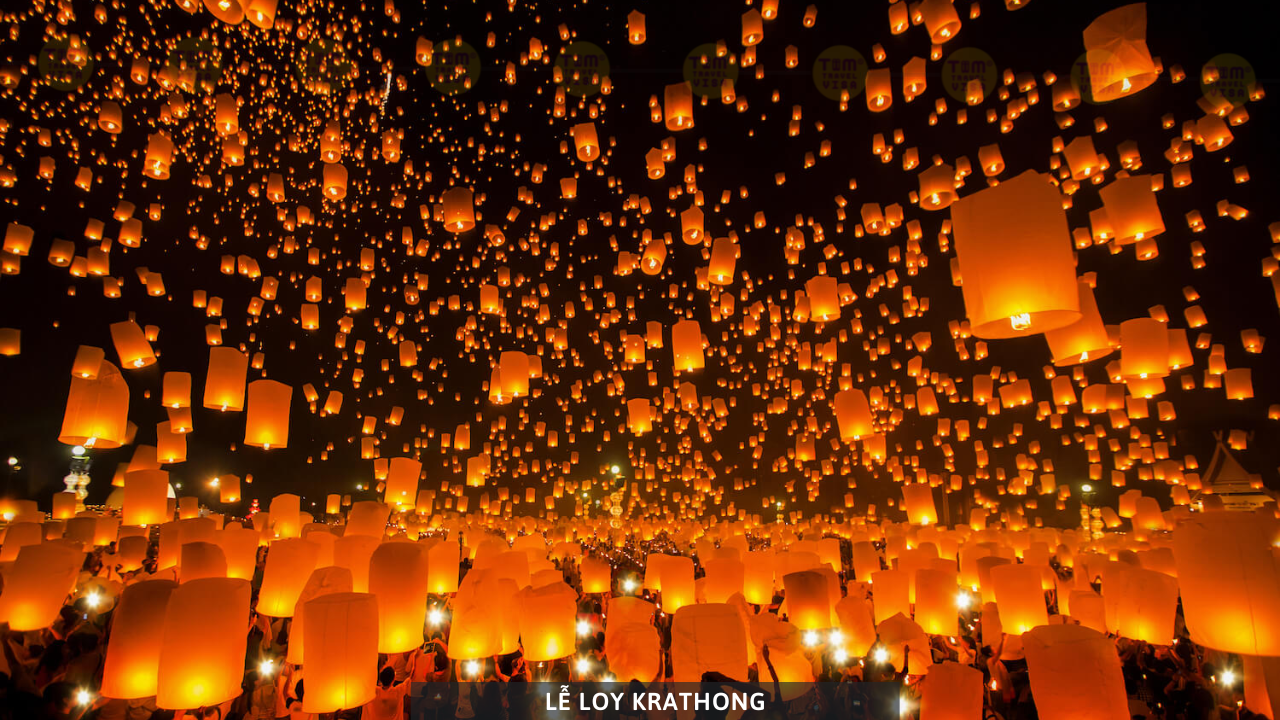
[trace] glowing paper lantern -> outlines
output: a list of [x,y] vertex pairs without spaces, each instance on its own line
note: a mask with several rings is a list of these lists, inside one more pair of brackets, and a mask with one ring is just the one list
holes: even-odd
[[1043,720],[1126,720],[1130,717],[1120,662],[1113,640],[1096,631],[1078,625],[1045,625],[1026,632],[1023,639],[1032,692],[1039,717]]
[[235,348],[223,346],[210,347],[208,367],[203,398],[203,407],[210,409],[239,412],[243,410],[249,357]]
[[802,571],[784,575],[783,580],[788,612],[788,621],[801,630],[822,630],[832,626],[831,598],[827,579],[823,574],[812,571]]
[[316,545],[303,539],[294,537],[275,541],[269,546],[257,608],[258,613],[271,617],[293,617],[298,599],[316,565],[319,549]]
[[172,515],[167,506],[169,487],[168,473],[160,470],[138,470],[125,473],[122,505],[124,525],[147,526],[165,522],[170,519]]
[[636,623],[617,625],[611,624],[605,635],[605,652],[608,658],[610,672],[619,682],[627,683],[634,678],[648,684],[656,678],[661,666],[661,638],[656,628],[649,624],[640,624]]
[[671,131],[678,131],[694,127],[693,110],[693,95],[691,86],[687,81],[666,86],[664,92],[664,101],[663,105],[666,128]]
[[672,341],[673,361],[677,371],[690,371],[704,368],[704,360],[701,329],[697,320],[680,320],[672,328]]
[[947,661],[930,667],[927,675],[923,681],[920,705],[920,720],[974,720],[982,717],[983,701],[983,673],[976,668],[955,662]]
[[[744,592],[746,568],[743,562],[733,558],[717,557],[706,560],[703,564],[706,573],[705,578],[705,594],[707,602],[716,603],[727,602],[732,595]],[[771,587],[772,581],[772,572],[769,581]]]
[[169,709],[185,709],[212,706],[234,698],[241,693],[251,592],[249,580],[227,578],[205,578],[181,585],[171,592],[164,618],[157,676],[156,705]]
[[1071,239],[1060,197],[1044,176],[1030,170],[1008,181],[961,199],[951,206],[957,256],[964,278],[962,289],[973,335],[991,340],[1046,332],[1072,324],[1081,318]]
[[874,426],[870,406],[865,393],[858,389],[850,389],[837,392],[834,401],[834,408],[839,428],[841,439],[847,442],[869,436],[874,433]]
[[1049,623],[1041,582],[1041,568],[1029,565],[1019,565],[1010,563],[993,566],[990,571],[991,583],[996,604],[999,609],[1001,622],[1006,631],[1011,634],[1020,634]]
[[372,553],[369,566],[369,592],[377,597],[379,612],[378,651],[384,653],[406,652],[422,644],[428,589],[428,559],[421,545],[405,542],[389,542],[381,545]]
[[767,605],[772,603],[774,592],[775,570],[775,557],[772,551],[763,550],[747,552],[744,562],[743,593],[746,600],[750,603],[757,605]]
[[272,498],[268,513],[271,530],[275,538],[300,538],[302,522],[300,506],[301,500],[299,496],[289,493],[282,493]]
[[8,623],[10,630],[21,632],[40,630],[51,626],[58,617],[59,611],[75,584],[77,576],[84,559],[84,553],[61,544],[46,543],[22,546],[13,562],[4,572],[4,591],[0,595],[0,623]]
[[447,230],[454,233],[460,233],[469,231],[475,227],[475,214],[473,193],[470,189],[463,187],[455,187],[445,192],[442,197],[443,222]]
[[1180,523],[1173,529],[1173,548],[1186,623],[1193,642],[1225,652],[1265,656],[1280,656],[1280,574],[1273,555],[1274,530],[1268,520],[1239,513],[1209,513]]
[[384,500],[387,505],[402,506],[411,505],[416,502],[418,487],[418,482],[421,471],[422,464],[411,458],[397,457],[390,460]]
[[600,147],[596,128],[594,122],[586,122],[573,126],[571,133],[574,143],[576,154],[579,160],[589,162],[598,158],[600,154]]
[[1146,3],[1134,3],[1105,13],[1093,21],[1083,32],[1091,88],[1095,102],[1109,102],[1143,90],[1154,82],[1159,75],[1146,43]]
[[292,388],[288,385],[272,380],[256,380],[248,385],[247,398],[246,426],[244,441],[245,445],[266,449],[288,447],[289,416]]
[[954,635],[958,630],[958,617],[956,601],[958,587],[957,574],[954,570],[926,568],[915,570],[915,607],[914,620],[929,635]]
[[1152,186],[1150,176],[1139,175],[1123,178],[1118,178],[1099,190],[1099,196],[1103,201],[1107,219],[1111,224],[1116,242],[1125,245],[1152,238],[1163,233],[1165,228]]
[[914,525],[938,525],[938,516],[934,501],[932,489],[929,484],[915,483],[902,485],[903,506],[908,515],[908,521]]
[[[299,597],[290,630],[286,661],[292,664],[303,664],[305,660],[305,627],[306,621],[303,611],[308,602],[322,596],[340,593],[351,593],[353,582],[351,570],[340,567],[331,566],[317,568],[308,579]],[[376,623],[375,625],[375,647],[376,645]]]
[[519,628],[525,659],[532,662],[550,661],[570,655],[575,651],[576,615],[576,593],[563,582],[535,589],[526,588],[517,595]]
[[1174,634],[1174,619],[1176,614],[1178,598],[1178,579],[1165,574],[1141,568],[1129,567],[1114,577],[1109,575],[1104,579],[1103,594],[1108,600],[1114,596],[1118,598],[1116,610],[1116,631],[1120,636],[1160,645],[1172,644]]
[[154,696],[158,689],[157,678],[168,599],[178,584],[168,580],[152,580],[125,586],[112,617],[112,630],[106,651],[102,682],[99,692],[103,697],[118,699],[138,699]]
[[344,536],[361,535],[377,538],[383,538],[386,534],[387,524],[391,509],[387,504],[371,501],[362,501],[353,504],[348,513],[347,522],[344,532]]
[[1121,350],[1120,375],[1124,378],[1137,378],[1142,379],[1168,376],[1169,369],[1169,335],[1165,324],[1152,318],[1138,318],[1122,322],[1120,326]]
[[1104,357],[1112,353],[1113,349],[1109,343],[1106,329],[1099,312],[1092,288],[1082,279],[1078,284],[1078,294],[1081,317],[1077,322],[1045,333],[1045,338],[1049,346],[1054,365],[1063,366],[1086,362]]
[[232,578],[251,580],[256,570],[256,561],[259,544],[259,534],[254,530],[235,524],[231,524],[222,529],[215,537],[215,541],[222,548],[227,565],[226,576]]
[[745,680],[747,676],[747,638],[745,626],[736,608],[728,604],[701,604],[685,606],[675,613],[671,628],[671,645],[672,679],[676,682],[700,682],[705,672],[716,672],[737,680]]
[[156,362],[156,358],[148,340],[141,327],[133,320],[110,324],[110,333],[122,367],[128,369],[137,369],[151,365]]
[[454,540],[444,540],[430,547],[428,551],[428,585],[430,593],[439,594],[455,593],[458,589],[458,584],[460,549],[458,542]]
[[307,713],[328,713],[343,709],[359,707],[374,699],[376,695],[380,608],[376,597],[364,593],[340,592],[321,596],[308,601],[301,607],[301,616],[304,620],[304,642],[311,650],[306,666],[306,691],[303,701],[303,711]]
[[190,542],[182,544],[180,552],[179,577],[181,582],[185,583],[204,578],[222,578],[227,577],[227,561],[224,552],[220,546],[211,542]]

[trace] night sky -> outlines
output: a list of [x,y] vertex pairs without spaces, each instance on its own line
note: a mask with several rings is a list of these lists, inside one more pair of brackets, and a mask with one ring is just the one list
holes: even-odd
[[[1109,478],[1131,437],[1102,414],[1076,428],[1077,404],[1056,429],[1030,405],[993,414],[969,401],[971,379],[994,370],[1031,380],[1036,401],[1053,401],[1044,370],[1051,359],[1043,336],[987,341],[988,356],[960,359],[947,324],[967,317],[961,291],[950,279],[955,238],[938,247],[948,211],[924,212],[910,201],[929,159],[968,157],[975,169],[957,193],[963,198],[985,188],[977,148],[999,142],[1006,181],[1030,169],[1057,177],[1053,140],[1092,135],[1109,183],[1121,169],[1117,145],[1136,142],[1145,174],[1165,176],[1158,202],[1166,228],[1150,261],[1101,243],[1077,251],[1077,274],[1094,273],[1103,321],[1113,325],[1163,307],[1173,327],[1187,327],[1184,309],[1199,304],[1209,323],[1187,333],[1224,346],[1227,368],[1251,367],[1254,398],[1229,402],[1221,388],[1204,389],[1209,349],[1194,349],[1194,365],[1171,373],[1138,431],[1206,470],[1218,430],[1254,433],[1240,462],[1277,488],[1280,442],[1267,409],[1280,398],[1270,359],[1280,336],[1276,295],[1261,268],[1271,254],[1272,199],[1277,196],[1273,31],[1243,5],[1215,2],[1148,2],[1147,45],[1165,69],[1155,84],[1126,99],[1070,109],[1073,125],[1059,128],[1045,72],[1067,83],[1084,52],[1081,32],[1095,17],[1124,3],[1035,1],[1014,12],[994,0],[955,3],[964,27],[927,65],[927,90],[908,104],[902,94],[902,65],[932,50],[923,25],[893,35],[884,2],[818,2],[815,27],[803,27],[805,3],[782,0],[750,67],[736,67],[736,107],[715,94],[694,108],[695,127],[674,133],[650,118],[650,99],[681,79],[691,51],[719,39],[740,62],[742,3],[427,3],[422,7],[281,2],[273,30],[225,23],[157,1],[111,5],[100,22],[85,3],[62,25],[53,6],[5,13],[0,63],[19,78],[0,92],[0,163],[17,181],[0,189],[0,222],[31,226],[35,240],[17,275],[0,275],[0,327],[21,329],[21,355],[0,358],[0,454],[21,458],[21,469],[6,476],[7,494],[47,502],[66,472],[69,448],[57,441],[77,346],[100,346],[117,363],[108,325],[131,318],[159,328],[155,366],[126,371],[135,444],[93,453],[91,503],[105,500],[115,468],[154,441],[163,372],[191,372],[194,425],[185,462],[166,466],[179,490],[232,513],[286,491],[322,505],[327,492],[374,500],[372,459],[361,459],[362,418],[374,416],[380,457],[411,456],[423,462],[422,489],[458,488],[469,459],[491,444],[492,474],[467,496],[536,488],[537,503],[514,505],[514,514],[539,514],[555,482],[602,481],[615,463],[629,480],[653,466],[627,503],[630,516],[674,516],[691,495],[704,519],[733,508],[774,520],[770,497],[809,513],[844,512],[845,492],[855,494],[854,514],[902,500],[891,465],[923,468],[945,486],[958,474],[964,487],[951,495],[952,523],[979,495],[1007,512],[1031,498],[1003,494],[1033,440],[1060,485],[1078,487],[1089,470],[1083,436],[1102,425],[1100,497],[1113,499]],[[243,448],[244,415],[200,408],[208,354],[205,309],[193,307],[193,291],[222,298],[222,343],[265,358],[247,379],[271,378],[294,388],[287,449]],[[1251,102],[1230,146],[1213,154],[1194,144],[1190,186],[1174,188],[1164,153],[1201,111],[1201,66],[1223,52],[1245,57],[1267,97]],[[884,388],[889,463],[866,466],[857,447],[840,443],[831,401],[846,363],[858,389]],[[110,275],[123,281],[121,298],[104,298],[101,277],[75,277],[46,261],[53,240],[72,240],[79,256],[99,243],[84,236],[91,217],[117,238],[122,224],[111,217],[124,199],[144,225],[141,247],[111,246]],[[850,46],[873,68],[892,69],[893,106],[872,114],[861,91],[844,108],[815,82],[814,61],[833,46]],[[558,118],[553,68],[570,42],[593,43],[607,60],[611,93],[567,94]],[[858,296],[834,323],[792,323],[795,293],[819,273],[835,276]],[[148,58],[153,74],[184,47],[217,64],[201,71],[213,89],[170,90],[128,79],[135,58]],[[52,87],[38,60],[47,41],[75,32],[93,52],[93,69],[71,90]],[[541,355],[543,378],[530,380],[531,396],[496,406],[486,386],[501,351]],[[470,89],[432,81],[444,61],[423,68],[414,59],[419,36],[436,45],[460,36],[475,52]],[[920,331],[932,334],[923,367],[957,384],[953,399],[936,384],[941,414],[922,417],[907,401],[917,388],[907,344]],[[331,120],[340,121],[350,185],[342,203],[321,199],[319,136]],[[424,214],[451,185],[473,188],[480,217],[474,230],[456,236]],[[698,320],[708,343],[705,370],[673,373],[670,327],[685,317]],[[227,167],[213,120],[214,93],[236,94],[246,162]],[[335,347],[346,279],[360,276],[361,249],[375,251],[366,308],[356,313],[344,348]],[[697,287],[712,242],[734,231],[740,253],[732,285]],[[642,254],[646,234],[671,234],[661,274],[619,273],[619,253]],[[967,108],[955,81],[962,61],[987,58],[994,67],[982,104]],[[159,128],[179,146],[169,180],[142,175],[147,136]],[[247,312],[263,281],[221,271],[223,256],[249,256],[280,289],[256,317]],[[691,164],[705,204],[705,244],[682,243],[679,214],[694,202],[683,178]],[[1002,83],[1005,70],[1035,78],[1038,97],[1005,133],[987,119],[1027,93]],[[863,203],[901,204],[905,225],[883,236],[855,232]],[[664,348],[648,350],[646,365],[623,364],[621,333],[644,334],[650,320],[664,325]],[[605,158],[589,164],[574,158],[570,127],[593,119]],[[652,432],[638,438],[626,430],[626,400],[641,396],[660,408]],[[254,477],[241,504],[223,507],[208,480],[223,473]],[[321,277],[320,328],[306,331],[298,324],[305,280]],[[479,312],[479,287],[506,271],[505,318]],[[1085,182],[1072,198],[1069,226],[1086,229],[1101,186]],[[117,86],[126,129],[115,137],[98,129],[98,108]],[[305,384],[346,396],[339,414],[323,417],[303,397]],[[670,137],[676,154],[660,180],[646,177],[645,155]],[[835,340],[838,354],[823,370],[801,369],[801,349]],[[663,396],[687,380],[697,387],[700,409],[663,408]],[[1075,503],[1058,512],[1050,494],[1025,514],[1052,524],[1071,523]],[[1168,502],[1165,483],[1140,480],[1140,461],[1125,470],[1128,486]],[[939,418],[971,420],[972,438],[937,437]],[[906,220],[920,223],[918,272],[908,273]],[[1104,383],[1118,352],[1083,366],[1088,383]],[[794,265],[784,256],[786,230],[800,223],[805,243]],[[627,12],[646,13],[647,41],[627,43]],[[468,421],[471,450],[444,448],[442,436]],[[277,204],[265,196],[267,173],[284,175],[287,199]],[[379,153],[386,130],[403,132],[398,163]],[[817,457],[796,467],[796,435],[814,439]],[[165,296],[148,296],[139,269],[162,273]],[[418,366],[401,368],[396,341],[417,343]],[[1246,328],[1270,340],[1258,354],[1241,347]],[[873,360],[862,346],[883,334],[893,349]],[[876,133],[895,149],[890,163],[871,152]],[[1241,220],[1217,215],[1223,199],[1250,212]],[[577,198],[561,198],[560,179],[577,175]],[[1177,420],[1157,420],[1155,402],[1172,401]],[[748,335],[742,320],[759,302],[759,330]],[[88,193],[75,186],[78,166],[95,173]],[[548,327],[567,331],[566,351],[546,340]],[[734,296],[734,314],[715,320],[723,293]],[[51,182],[37,174],[43,155],[57,161]],[[976,467],[975,439],[991,453],[987,468]],[[927,301],[928,311],[903,315],[910,297]],[[1192,233],[1184,216],[1195,209],[1207,227]],[[1205,268],[1192,268],[1195,241],[1204,245]],[[906,149],[915,148],[921,167],[903,170]],[[528,59],[532,37],[541,41],[543,60]],[[404,408],[400,426],[386,423],[393,407]],[[799,52],[795,69],[784,66],[789,45]],[[565,496],[555,511],[572,515],[574,500]],[[778,396],[787,399],[785,412],[765,411]],[[891,269],[897,285],[874,288]],[[303,205],[316,223],[295,223]],[[427,277],[415,305],[405,297]],[[871,63],[878,42],[888,60]]]

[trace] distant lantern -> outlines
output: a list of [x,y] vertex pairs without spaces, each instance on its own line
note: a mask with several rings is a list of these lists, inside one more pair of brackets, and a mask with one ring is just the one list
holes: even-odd
[[697,320],[680,320],[672,327],[672,343],[673,361],[677,371],[690,371],[704,368],[704,360],[701,329]]
[[112,631],[106,650],[102,681],[99,694],[105,698],[132,700],[155,696],[158,688],[159,657],[163,639],[164,621],[170,595],[178,585],[171,580],[157,579],[125,586],[112,616]]
[[463,187],[455,187],[445,192],[442,197],[443,213],[443,221],[447,230],[454,233],[466,232],[474,228],[476,224],[473,193],[470,189]]
[[249,384],[247,394],[247,411],[245,417],[246,426],[244,440],[245,445],[266,449],[287,447],[289,430],[289,417],[292,389],[289,385],[272,380],[258,380]]
[[247,579],[206,578],[181,585],[171,592],[163,622],[162,643],[158,662],[156,704],[164,709],[184,709],[213,706],[232,699],[241,693],[246,646],[245,629],[249,625],[250,583]]
[[1146,41],[1146,3],[1134,3],[1105,13],[1093,21],[1082,33],[1089,70],[1090,85],[1095,102],[1108,102],[1139,92],[1155,82],[1158,76],[1158,69],[1149,52]]
[[957,256],[964,279],[962,290],[974,337],[992,339],[1016,337],[1049,331],[1072,324],[1081,318],[1072,242],[1060,196],[1044,176],[1029,170],[1015,178],[957,201],[951,208]]
[[103,360],[97,366],[96,377],[89,379],[78,376],[72,376],[63,421],[58,440],[65,444],[104,449],[118,448],[128,441],[128,426],[129,390],[119,370],[111,363]]
[[238,117],[238,104],[235,96],[228,93],[221,93],[215,96],[215,123],[217,131],[224,136],[236,135],[240,129]]
[[578,159],[588,163],[600,157],[600,147],[596,128],[594,122],[586,122],[573,126],[571,133],[574,142],[575,150]]
[[689,129],[694,126],[693,111],[693,95],[691,87],[687,81],[666,86],[664,92],[664,101],[663,105],[666,128],[671,131],[677,131]]
[[303,700],[303,713],[329,713],[348,708],[359,707],[375,699],[377,678],[375,671],[378,655],[378,633],[380,610],[376,596],[365,593],[340,592],[319,596],[302,605],[304,644],[309,650],[306,663],[307,690]]
[[704,223],[704,216],[701,209],[694,204],[680,214],[682,240],[688,245],[693,245],[702,243]]

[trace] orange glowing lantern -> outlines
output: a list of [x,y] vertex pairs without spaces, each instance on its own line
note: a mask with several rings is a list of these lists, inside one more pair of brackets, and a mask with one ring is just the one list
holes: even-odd
[[206,578],[184,584],[172,590],[164,617],[157,676],[156,704],[162,708],[179,709],[213,706],[234,698],[241,693],[251,590],[249,580],[225,578]]
[[158,689],[159,658],[163,640],[164,621],[170,596],[177,586],[174,581],[157,579],[125,586],[112,617],[112,632],[107,646],[100,693],[105,698],[132,700],[154,696]]

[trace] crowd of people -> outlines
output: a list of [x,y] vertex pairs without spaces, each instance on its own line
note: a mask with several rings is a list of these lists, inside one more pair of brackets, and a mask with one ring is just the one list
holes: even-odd
[[[572,560],[555,561],[568,584],[578,590],[578,645],[574,654],[554,662],[526,662],[520,652],[478,660],[451,660],[448,655],[450,598],[438,598],[430,613],[424,606],[423,643],[413,651],[379,656],[376,697],[363,706],[317,717],[302,708],[307,686],[305,666],[286,663],[292,620],[253,613],[247,630],[242,693],[218,706],[178,711],[156,707],[154,698],[127,700],[105,698],[97,694],[112,633],[111,604],[91,595],[70,596],[52,627],[36,632],[3,631],[3,664],[0,668],[0,720],[209,720],[329,720],[470,720],[530,720],[544,716],[584,720],[674,720],[678,715],[668,710],[631,712],[627,709],[549,713],[528,683],[587,682],[638,691],[655,689],[611,674],[603,629],[608,595],[583,593],[579,565]],[[881,655],[851,658],[816,632],[805,638],[804,657],[811,663],[814,682],[801,692],[777,693],[778,678],[765,647],[747,679],[777,697],[762,710],[748,710],[743,717],[791,719],[918,717],[921,683],[928,675],[911,666],[912,655],[897,668]],[[1132,718],[1146,720],[1231,720],[1261,717],[1244,705],[1240,659],[1193,644],[1178,614],[1175,642],[1164,647],[1115,637]],[[1038,718],[1020,635],[1004,635],[994,645],[981,631],[982,613],[966,613],[956,636],[930,635],[928,652],[933,663],[949,661],[975,668],[983,673],[983,719],[1032,720]],[[142,570],[124,573],[103,563],[111,558],[109,546],[86,554],[85,573],[126,583],[140,581],[156,569],[157,546],[154,542]],[[671,682],[672,615],[659,612],[653,618],[662,646],[661,667],[652,685]],[[887,711],[876,706],[885,683],[892,683],[892,708]],[[254,582],[255,606],[268,548],[261,548]],[[758,613],[779,613],[783,598],[779,593],[772,604],[756,607]],[[725,712],[699,709],[695,718],[724,718]],[[1045,591],[1050,613],[1057,609],[1053,591]],[[730,682],[729,678],[708,674],[702,681]],[[623,567],[617,573],[643,573],[640,567]],[[649,592],[615,587],[614,594]],[[1061,578],[1073,570],[1053,564]],[[460,569],[464,577],[471,565],[464,559]]]

